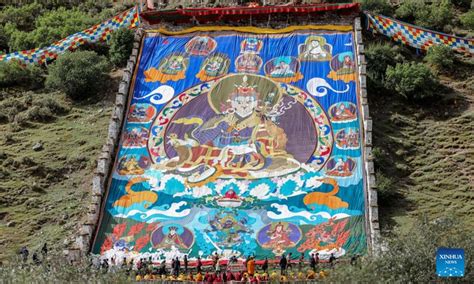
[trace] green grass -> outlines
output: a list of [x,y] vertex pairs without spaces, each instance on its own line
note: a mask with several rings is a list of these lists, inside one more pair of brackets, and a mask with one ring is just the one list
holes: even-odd
[[[18,253],[19,248],[25,245],[32,251],[40,248],[46,241],[52,250],[57,251],[64,249],[63,244],[65,238],[71,236],[77,228],[88,202],[92,174],[95,168],[96,159],[102,146],[106,140],[108,124],[112,109],[111,92],[94,101],[75,103],[70,101],[61,93],[46,94],[42,93],[30,93],[35,103],[26,106],[25,114],[34,105],[49,98],[66,107],[66,111],[57,114],[43,122],[28,120],[19,126],[12,121],[4,121],[0,126],[0,171],[3,176],[0,180],[0,261]],[[9,93],[0,97],[0,105],[5,105],[6,101],[23,100],[27,94],[19,90],[9,90]],[[44,149],[36,152],[31,148],[38,142],[42,143]],[[110,90],[115,90],[117,86],[111,86]]]
[[443,99],[416,104],[386,93],[370,92],[369,104],[374,123],[374,144],[382,153],[376,160],[376,166],[385,176],[389,176],[395,181],[392,185],[395,197],[384,201],[380,210],[382,231],[387,232],[395,226],[399,226],[403,230],[408,230],[416,218],[425,217],[431,220],[448,216],[453,216],[461,223],[474,229],[474,117],[474,91],[473,86],[474,76],[472,72],[474,65],[472,61],[458,64],[457,71],[451,74],[441,74],[440,78],[444,88],[439,90]]

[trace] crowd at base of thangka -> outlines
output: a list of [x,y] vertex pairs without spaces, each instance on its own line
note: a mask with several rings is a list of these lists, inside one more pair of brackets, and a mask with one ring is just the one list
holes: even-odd
[[[125,271],[126,275],[137,281],[148,280],[177,281],[217,283],[230,283],[234,282],[245,283],[300,281],[309,281],[326,278],[330,273],[330,269],[334,269],[339,260],[332,254],[326,259],[321,259],[318,253],[310,255],[306,260],[303,253],[299,257],[293,257],[292,253],[284,254],[277,259],[272,259],[256,260],[256,257],[250,256],[244,260],[240,260],[234,257],[227,260],[221,260],[217,252],[212,256],[212,260],[203,261],[200,257],[193,261],[189,260],[185,254],[182,260],[177,257],[168,266],[165,260],[160,261],[152,258],[142,258],[135,263],[132,259],[128,260],[125,258],[118,260],[114,258],[108,259],[104,259],[94,264],[105,272],[116,272],[120,270]],[[353,255],[350,260],[351,265],[358,265],[360,255]]]

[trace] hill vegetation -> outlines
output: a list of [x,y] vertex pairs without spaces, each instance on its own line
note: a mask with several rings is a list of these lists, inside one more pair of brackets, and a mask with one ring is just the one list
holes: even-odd
[[[382,254],[381,258],[364,260],[364,269],[355,270],[350,267],[335,272],[331,279],[349,282],[353,278],[380,281],[412,281],[426,282],[434,280],[434,248],[442,245],[463,247],[472,251],[474,224],[473,180],[474,174],[474,60],[441,47],[432,48],[426,55],[419,55],[412,49],[387,42],[384,38],[366,34],[365,40],[368,65],[369,103],[374,123],[374,155],[378,188],[382,232],[391,253]],[[61,253],[64,239],[74,232],[85,206],[97,155],[105,139],[113,101],[121,71],[117,69],[110,70],[110,66],[121,67],[130,52],[131,33],[122,30],[111,41],[110,45],[94,45],[83,48],[99,66],[73,65],[68,58],[79,55],[69,54],[48,67],[34,66],[22,67],[18,63],[0,64],[0,173],[0,262],[9,263],[22,245],[36,251],[45,242],[49,243],[53,253]],[[0,12],[0,48],[6,52],[21,48],[43,46],[70,33],[76,32],[115,13],[115,8],[107,8],[99,2],[87,1],[84,5],[71,9],[63,7],[45,7],[38,4],[25,5],[19,8],[7,8]],[[462,35],[473,35],[474,14],[467,1],[452,1],[438,0],[429,5],[422,1],[407,1],[396,9],[380,0],[361,1],[367,9],[400,18],[420,25]],[[84,73],[100,76],[104,76],[92,93],[86,94],[79,88],[81,81],[65,87],[64,81],[73,81],[58,75],[70,70],[73,78],[82,77]],[[43,274],[34,268],[26,272],[16,271],[16,275],[37,274],[53,280],[80,272],[96,280],[95,272],[84,267],[76,267],[67,273]],[[15,277],[10,266],[0,267],[0,276]],[[473,274],[473,257],[468,260],[469,271]]]

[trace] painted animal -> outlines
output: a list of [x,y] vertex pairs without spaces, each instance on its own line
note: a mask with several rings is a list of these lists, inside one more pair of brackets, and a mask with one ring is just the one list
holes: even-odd
[[317,225],[308,231],[305,235],[306,241],[299,246],[298,251],[302,252],[315,249],[319,251],[320,250],[325,250],[340,249],[346,242],[350,235],[350,230],[345,230],[348,220],[349,219],[345,219],[337,222],[330,218],[328,222]]
[[330,192],[324,193],[326,192],[313,192],[309,193],[305,196],[303,200],[304,204],[311,207],[312,204],[325,205],[332,209],[344,208],[348,208],[348,203],[343,201],[340,197],[335,196],[339,190],[339,186],[336,180],[331,178],[323,178],[322,182],[333,186],[333,188]]
[[144,205],[145,208],[148,208],[149,206],[157,201],[158,197],[157,193],[150,191],[136,191],[132,190],[132,186],[146,181],[149,179],[141,177],[136,177],[129,180],[125,187],[127,194],[123,195],[116,201],[113,204],[114,207],[123,207],[127,208],[135,204],[146,202]]

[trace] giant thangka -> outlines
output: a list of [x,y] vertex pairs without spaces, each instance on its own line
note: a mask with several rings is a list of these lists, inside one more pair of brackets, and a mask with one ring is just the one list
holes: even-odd
[[244,28],[233,31],[216,27],[190,33],[149,33],[145,36],[135,75],[127,115],[99,228],[93,246],[93,252],[104,257],[138,257],[153,256],[170,260],[172,256],[207,257],[216,251],[224,257],[254,255],[258,258],[274,258],[290,252],[295,255],[319,252],[322,258],[332,253],[337,256],[366,253],[364,180],[361,147],[362,126],[359,112],[357,68],[354,46],[354,35],[350,26],[335,26],[331,29],[318,27],[289,28],[286,33],[273,33],[255,28]]

